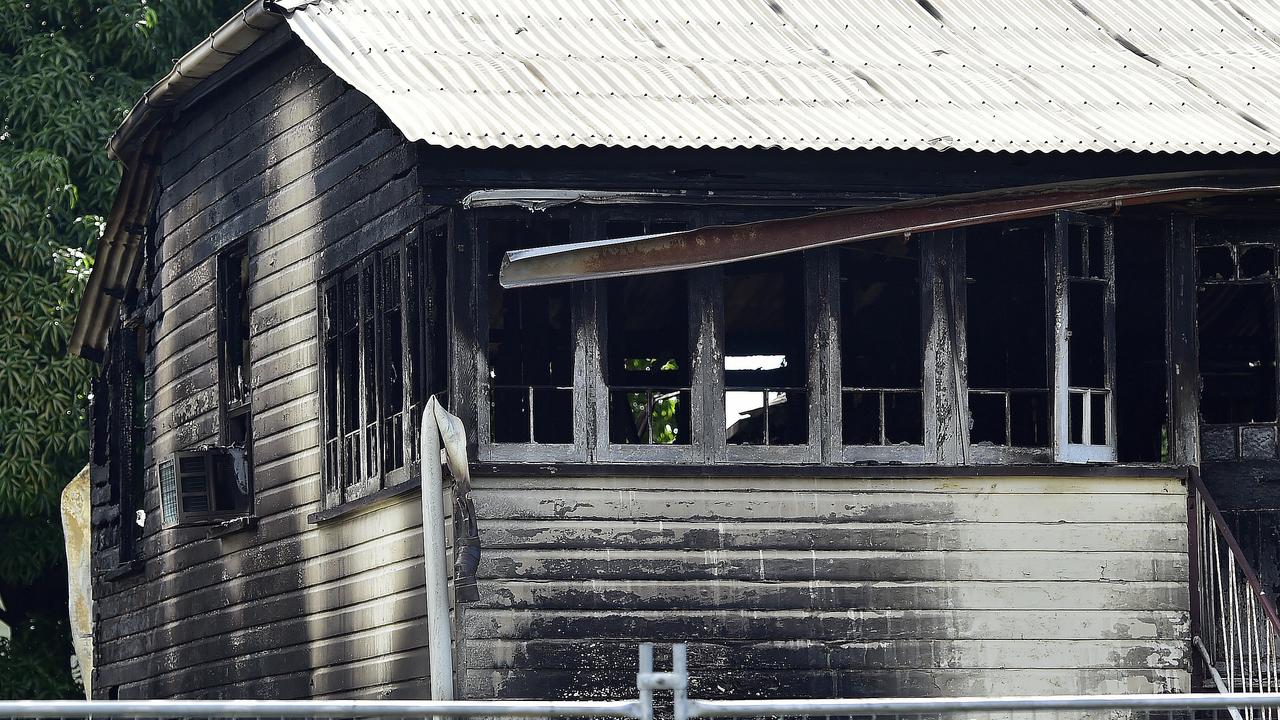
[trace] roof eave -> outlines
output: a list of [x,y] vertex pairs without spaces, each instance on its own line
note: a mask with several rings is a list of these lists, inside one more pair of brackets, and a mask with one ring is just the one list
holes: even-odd
[[101,357],[121,299],[131,288],[126,287],[138,259],[156,190],[157,158],[164,134],[157,129],[172,109],[189,97],[196,88],[224,68],[283,22],[288,6],[265,0],[254,0],[176,62],[174,68],[138,100],[108,141],[108,155],[124,165],[121,181],[103,234],[98,242],[93,270],[86,287],[68,344],[68,353],[96,360]]
[[260,39],[286,20],[276,3],[265,0],[254,0],[179,59],[171,70],[138,100],[108,141],[108,153],[114,159],[124,161],[129,146],[139,141],[163,116],[163,112],[176,104],[192,90],[224,67]]

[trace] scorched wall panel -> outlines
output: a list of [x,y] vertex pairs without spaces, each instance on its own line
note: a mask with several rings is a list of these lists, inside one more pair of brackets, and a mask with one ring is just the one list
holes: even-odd
[[[316,282],[345,259],[402,233],[422,219],[422,207],[413,149],[368,99],[344,84],[297,43],[289,45],[195,104],[175,121],[163,152],[158,217],[159,250],[150,284],[147,380],[149,427],[144,565],[140,574],[96,585],[98,691],[126,697],[221,697],[424,696],[428,691],[418,502],[415,494],[372,513],[318,525],[307,522],[320,503],[316,320]],[[250,254],[251,340],[256,528],[218,538],[207,538],[208,528],[161,529],[156,466],[177,450],[220,441],[214,268],[218,251],[244,241]]]
[[481,479],[475,489],[484,553],[480,569],[481,601],[464,611],[465,684],[472,696],[540,697],[627,696],[633,692],[637,641],[688,642],[693,695],[733,697],[1036,694],[1173,691],[1189,689],[1186,494],[1179,480],[1146,478],[764,479],[583,478]]

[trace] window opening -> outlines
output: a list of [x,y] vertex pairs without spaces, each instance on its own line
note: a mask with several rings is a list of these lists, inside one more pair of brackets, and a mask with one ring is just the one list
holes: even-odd
[[923,444],[922,352],[919,242],[914,238],[896,237],[847,245],[839,248],[840,276],[840,330],[842,433],[844,445]]
[[[248,296],[250,266],[246,243],[242,243],[220,254],[218,261],[218,308],[222,411],[222,441],[224,445],[235,447],[244,453],[250,453],[252,441],[250,311]],[[247,474],[243,473],[219,497],[224,498],[224,506],[214,507],[213,511],[250,512],[252,503],[252,488]]]
[[1060,259],[1055,269],[1056,308],[1055,405],[1058,459],[1071,462],[1116,461],[1114,382],[1115,368],[1115,303],[1113,229],[1109,220],[1075,213],[1058,213],[1055,222],[1056,258],[1066,258],[1065,267]]
[[1120,462],[1170,462],[1168,345],[1166,335],[1167,305],[1167,234],[1158,221],[1116,218],[1115,222],[1117,381],[1122,400],[1117,405],[1117,451]]
[[1275,303],[1271,284],[1203,283],[1198,291],[1198,315],[1201,377],[1202,383],[1201,414],[1206,423],[1235,424],[1273,422],[1276,418],[1275,373],[1276,351],[1275,328]]
[[327,506],[332,506],[407,480],[410,466],[417,458],[415,413],[420,411],[435,374],[426,359],[437,345],[424,299],[435,292],[427,264],[427,252],[415,231],[365,256],[320,286],[322,417]]
[[489,220],[483,227],[487,245],[488,329],[489,440],[499,443],[573,444],[573,340],[570,284],[564,284],[505,291],[497,282],[503,254],[510,250],[562,243],[569,239],[569,223],[562,219],[541,217],[517,220]]
[[114,328],[108,340],[106,358],[94,390],[93,407],[93,436],[95,440],[92,459],[104,471],[109,502],[117,511],[112,541],[118,547],[118,561],[124,563],[140,557],[143,528],[138,515],[144,508],[145,472],[144,465],[147,436],[147,409],[144,374],[146,332],[133,323]]
[[[603,330],[606,337],[604,380],[608,388],[608,423],[609,443],[617,445],[689,445],[691,441],[691,357],[689,343],[689,281],[686,273],[665,273],[657,275],[610,280],[605,283],[606,320]],[[676,231],[689,227],[685,222],[612,219],[604,224],[605,236],[610,238]]]
[[724,268],[723,284],[725,356],[724,361],[726,442],[731,445],[801,445],[809,442],[807,388],[808,364],[803,256],[797,252],[773,258],[732,264]]
[[419,422],[428,397],[437,396],[447,405],[447,364],[448,338],[446,261],[448,222],[440,222],[419,233],[414,233],[406,243],[404,277],[406,304],[404,308],[405,320],[405,363],[404,373],[408,394],[407,434],[410,461],[415,459],[418,446]]
[[380,318],[380,331],[381,381],[378,385],[382,415],[382,466],[387,472],[403,467],[405,463],[405,421],[404,412],[405,390],[404,384],[403,304],[401,289],[401,254],[399,248],[383,251],[380,261],[380,281],[377,294]]
[[983,447],[1049,448],[1051,441],[1046,282],[1046,229],[1040,225],[1022,226],[985,226],[970,228],[966,234],[966,277],[969,441],[979,456]]

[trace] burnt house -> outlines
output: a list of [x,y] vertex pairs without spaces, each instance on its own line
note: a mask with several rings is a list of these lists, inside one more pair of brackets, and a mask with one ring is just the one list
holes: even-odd
[[[74,332],[72,351],[101,363],[92,411],[95,692],[104,697],[426,697],[443,661],[456,697],[631,696],[637,641],[689,641],[694,694],[796,696],[1192,691],[1209,677],[1224,608],[1205,593],[1229,544],[1258,613],[1277,584],[1277,335],[1280,19],[1265,3],[891,0],[840,5],[805,0],[613,3],[286,0],[253,3],[185,57],[129,113],[109,146],[125,170]],[[426,519],[448,538],[447,574],[423,562],[419,423],[432,398],[463,421],[469,482],[446,484],[443,515]],[[450,638],[433,649],[426,628],[428,590],[447,586]]]

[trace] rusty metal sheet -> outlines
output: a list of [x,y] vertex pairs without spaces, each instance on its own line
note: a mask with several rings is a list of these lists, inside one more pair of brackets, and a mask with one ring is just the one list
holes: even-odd
[[1272,170],[1211,174],[1181,173],[1098,179],[961,194],[887,205],[727,226],[710,226],[679,232],[512,251],[505,255],[499,282],[509,288],[679,270],[722,264],[878,237],[934,231],[1041,216],[1060,210],[1084,211],[1182,201],[1223,195],[1280,193],[1280,174]]

